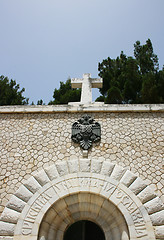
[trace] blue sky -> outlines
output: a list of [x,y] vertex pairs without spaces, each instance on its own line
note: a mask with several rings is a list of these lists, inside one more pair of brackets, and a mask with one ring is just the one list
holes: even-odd
[[[139,39],[143,45],[149,37],[153,43],[154,51],[159,57],[160,68],[162,68],[164,61],[164,0],[57,0],[0,0],[0,74],[16,80],[16,82],[26,89],[24,96],[29,97],[31,104],[32,100],[36,103],[38,99],[43,99],[46,104],[53,99],[53,92],[55,88],[59,88],[60,81],[65,81],[70,77],[82,77],[82,73],[91,73],[92,77],[98,77],[98,63],[107,57],[116,58],[120,53],[123,50],[126,55],[133,56],[133,44]],[[93,95],[93,100],[99,95],[98,90],[94,90]]]

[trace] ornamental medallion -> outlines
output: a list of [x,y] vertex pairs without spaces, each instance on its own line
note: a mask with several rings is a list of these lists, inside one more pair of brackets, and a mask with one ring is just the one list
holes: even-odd
[[97,142],[100,141],[101,137],[101,127],[99,123],[95,121],[92,117],[86,114],[85,114],[77,121],[72,125],[72,137],[71,135],[72,140],[76,143],[80,143],[80,145],[83,150],[87,150],[91,147],[93,142]]

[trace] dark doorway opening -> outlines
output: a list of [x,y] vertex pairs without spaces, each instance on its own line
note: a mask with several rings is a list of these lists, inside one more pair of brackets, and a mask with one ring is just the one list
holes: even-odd
[[96,224],[90,221],[85,220],[81,220],[81,221],[76,222],[71,225],[66,231],[64,235],[64,240],[105,240],[105,236],[103,230]]

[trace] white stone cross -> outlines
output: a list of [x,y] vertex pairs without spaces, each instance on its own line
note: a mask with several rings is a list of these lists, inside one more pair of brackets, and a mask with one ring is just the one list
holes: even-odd
[[71,81],[72,88],[82,88],[81,97],[80,103],[84,104],[88,103],[92,103],[92,88],[102,88],[103,81],[102,78],[91,78],[91,74],[87,73],[85,73],[84,75],[83,73],[83,78],[72,78]]

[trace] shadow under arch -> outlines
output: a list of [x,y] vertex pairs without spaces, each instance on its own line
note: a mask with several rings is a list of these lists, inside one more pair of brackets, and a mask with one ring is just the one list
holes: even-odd
[[74,223],[66,229],[66,230],[64,234],[63,240],[96,240],[105,240],[105,236],[103,231],[100,226],[99,226],[93,222],[88,220],[81,220]]

